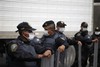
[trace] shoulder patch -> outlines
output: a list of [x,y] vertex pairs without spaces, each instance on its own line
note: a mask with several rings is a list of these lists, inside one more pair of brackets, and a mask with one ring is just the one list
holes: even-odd
[[90,36],[88,36],[88,39],[90,39]]
[[40,41],[40,39],[38,38],[35,40]]
[[65,40],[65,38],[63,37],[60,38],[63,40]]
[[80,36],[82,34],[78,33],[77,36]]
[[17,44],[12,44],[11,47],[11,51],[14,52],[17,50],[18,46]]

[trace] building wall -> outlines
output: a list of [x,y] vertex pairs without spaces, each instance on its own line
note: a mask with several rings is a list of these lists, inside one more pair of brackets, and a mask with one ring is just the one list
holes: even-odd
[[[15,31],[17,30],[16,26],[21,22],[25,21],[29,22],[29,24],[33,27],[37,29],[37,31],[43,31],[42,25],[45,21],[50,20],[54,20],[56,24],[57,21],[64,21],[67,25],[65,31],[77,31],[81,28],[80,27],[81,22],[85,21],[86,22],[89,24],[89,28],[88,28],[90,32],[92,29],[92,12],[93,0],[0,0],[0,33],[1,31],[5,32],[10,31]],[[0,34],[2,37],[3,35],[4,34]],[[6,34],[8,35],[7,32]]]
[[94,15],[94,22],[93,20],[94,24],[93,27],[94,25],[94,30],[97,26],[100,27],[100,2],[99,5],[94,5],[94,12],[93,17]]

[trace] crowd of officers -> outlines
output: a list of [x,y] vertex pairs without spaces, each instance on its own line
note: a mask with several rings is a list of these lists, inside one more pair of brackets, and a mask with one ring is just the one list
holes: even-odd
[[[51,20],[47,21],[41,26],[44,28],[44,33],[42,37],[40,38],[39,38],[36,36],[34,31],[37,29],[31,27],[28,22],[23,22],[19,24],[18,23],[17,29],[19,30],[15,31],[19,33],[19,37],[18,35],[17,39],[11,41],[7,43],[6,47],[7,57],[7,66],[10,67],[40,67],[41,65],[41,58],[45,58],[45,57],[49,58],[54,54],[55,54],[56,51],[59,51],[61,53],[61,57],[65,58],[64,57],[64,53],[65,49],[66,49],[70,46],[68,45],[74,45],[74,46],[76,50],[76,56],[75,61],[72,66],[73,67],[78,67],[78,45],[82,45],[82,57],[81,61],[82,63],[82,67],[86,67],[87,63],[87,59],[90,58],[90,66],[92,67],[94,50],[93,47],[94,46],[93,44],[90,48],[91,43],[93,43],[98,42],[100,38],[99,39],[100,35],[100,31],[99,27],[96,27],[96,28],[92,36],[91,37],[88,33],[88,24],[86,22],[82,22],[80,31],[76,33],[74,37],[71,39],[64,35],[66,34],[63,33],[65,29],[65,26],[68,26],[62,21],[58,21],[56,25],[55,25],[54,21]],[[100,58],[98,58],[98,67],[100,67]],[[59,59],[59,62],[62,63],[63,63],[62,59]],[[100,56],[100,52],[99,51],[99,54]],[[55,67],[57,65],[53,66]],[[98,49],[100,50],[100,48]],[[55,57],[56,59],[56,56]]]

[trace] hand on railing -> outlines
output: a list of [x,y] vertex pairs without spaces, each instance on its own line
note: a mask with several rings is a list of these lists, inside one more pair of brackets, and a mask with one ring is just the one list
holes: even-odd
[[43,55],[45,57],[51,57],[52,53],[51,50],[48,50],[44,52]]
[[78,41],[78,45],[81,45],[82,47],[82,45],[81,41]]
[[95,42],[98,42],[98,38],[94,38],[96,39],[92,40],[93,44]]
[[63,52],[65,50],[65,46],[64,45],[60,45],[62,46],[59,46],[57,50],[60,52]]

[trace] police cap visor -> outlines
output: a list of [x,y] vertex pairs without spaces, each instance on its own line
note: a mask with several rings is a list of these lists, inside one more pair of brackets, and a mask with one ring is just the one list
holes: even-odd
[[21,31],[25,31],[23,30],[28,31],[32,31],[33,29],[33,31],[37,29],[31,27],[27,22],[23,22],[21,23],[17,26],[17,29],[19,29],[15,32]]

